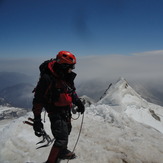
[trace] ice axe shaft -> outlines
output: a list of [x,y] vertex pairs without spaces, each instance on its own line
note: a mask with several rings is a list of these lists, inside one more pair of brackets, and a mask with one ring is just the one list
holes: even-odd
[[31,121],[34,122],[34,119],[30,117],[27,119]]
[[32,123],[28,121],[23,121],[24,124],[27,124],[33,126],[33,123]]
[[[27,124],[33,126],[33,125],[34,124],[28,121],[23,121],[24,124]],[[33,119],[29,117],[28,120],[32,121],[33,122],[34,122],[34,119]]]

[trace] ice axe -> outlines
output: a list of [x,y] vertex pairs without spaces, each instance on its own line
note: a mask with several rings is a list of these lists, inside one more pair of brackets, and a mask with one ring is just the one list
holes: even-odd
[[[44,129],[41,129],[41,134],[43,138],[42,140],[37,143],[36,144],[36,145],[39,144],[46,142],[47,142],[47,143],[43,145],[36,148],[37,149],[49,146],[50,145],[51,145],[54,140],[55,139],[51,139],[49,135],[46,133]],[[28,120],[30,121],[23,121],[24,124],[29,124],[27,125],[33,126],[33,123],[31,122],[35,122],[33,121],[35,120],[29,117]]]

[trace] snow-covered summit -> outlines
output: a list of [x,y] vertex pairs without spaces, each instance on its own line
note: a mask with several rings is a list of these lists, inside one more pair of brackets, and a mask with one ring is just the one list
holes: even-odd
[[130,105],[134,104],[140,106],[140,101],[144,101],[145,103],[145,100],[141,98],[141,97],[129,84],[124,78],[120,78],[115,84],[112,84],[105,94],[105,96],[97,103],[100,104],[105,104],[113,106],[120,105]]
[[124,78],[120,78],[116,83],[111,85],[111,86],[107,91],[105,95],[98,103],[99,104],[105,104],[110,106],[116,110],[120,112],[122,112],[126,114],[130,117],[137,121],[155,128],[156,129],[163,133],[163,107],[160,106],[149,102],[142,98],[129,84]]

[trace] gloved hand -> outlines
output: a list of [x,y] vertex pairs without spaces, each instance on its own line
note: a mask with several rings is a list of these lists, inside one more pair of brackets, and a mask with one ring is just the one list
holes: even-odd
[[41,123],[41,119],[35,119],[33,124],[33,128],[35,132],[35,135],[39,137],[43,136],[42,135],[42,130],[44,127],[42,121]]
[[83,114],[85,110],[85,106],[84,105],[79,98],[76,102],[76,104],[75,104],[78,108],[77,107],[77,112],[81,112],[81,114]]

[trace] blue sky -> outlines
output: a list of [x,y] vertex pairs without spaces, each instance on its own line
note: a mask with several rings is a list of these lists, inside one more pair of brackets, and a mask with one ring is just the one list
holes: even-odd
[[52,56],[61,50],[68,50],[79,56],[94,55],[100,55],[119,54],[128,55],[141,52],[163,50],[163,0],[0,0],[0,56],[5,58],[26,57]]

